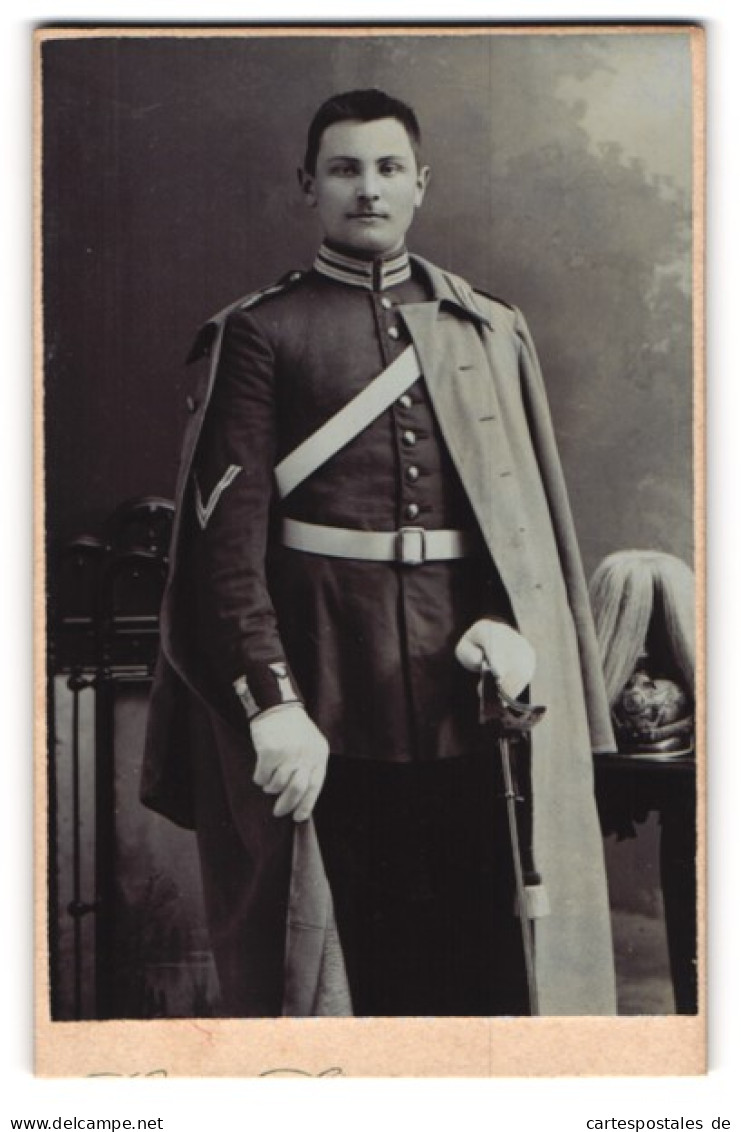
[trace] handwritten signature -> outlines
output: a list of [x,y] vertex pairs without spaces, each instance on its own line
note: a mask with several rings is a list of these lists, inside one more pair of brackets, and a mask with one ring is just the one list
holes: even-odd
[[257,1076],[264,1077],[274,1076],[289,1077],[296,1077],[318,1078],[337,1077],[344,1076],[344,1072],[341,1067],[333,1066],[315,1073],[301,1069],[284,1067],[271,1069],[262,1072]]
[[153,1077],[167,1077],[168,1073],[166,1069],[156,1069],[145,1072],[128,1073],[128,1074],[112,1072],[97,1072],[87,1074],[87,1077],[93,1078],[102,1077],[112,1077],[119,1078],[123,1077],[130,1078],[144,1077],[148,1078]]
[[[340,1077],[345,1075],[342,1067],[332,1066],[314,1073],[303,1069],[286,1067],[273,1068],[259,1072],[258,1077],[290,1077],[323,1078]],[[136,1072],[127,1074],[114,1072],[97,1072],[86,1074],[91,1078],[111,1077],[116,1078],[164,1078],[168,1076],[167,1070],[162,1068],[143,1072]]]

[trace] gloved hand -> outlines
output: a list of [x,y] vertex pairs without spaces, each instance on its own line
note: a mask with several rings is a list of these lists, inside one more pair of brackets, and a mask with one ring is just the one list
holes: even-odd
[[308,820],[325,779],[329,747],[327,741],[299,703],[292,703],[271,708],[253,718],[250,724],[251,737],[257,756],[257,763],[253,780],[266,794],[279,795],[272,813],[278,818],[291,813],[295,822]]
[[525,637],[505,623],[484,619],[476,622],[464,633],[455,650],[456,659],[469,671],[480,672],[484,659],[498,679],[505,693],[515,699],[530,682],[535,670],[535,652]]

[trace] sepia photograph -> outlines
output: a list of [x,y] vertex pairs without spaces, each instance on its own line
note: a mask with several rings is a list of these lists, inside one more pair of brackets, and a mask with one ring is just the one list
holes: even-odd
[[44,919],[37,958],[37,1073],[54,1076],[114,1073],[260,1076],[304,1065],[312,1075],[697,1074],[704,1069],[703,288],[704,31],[694,24],[617,26],[49,27],[36,32],[37,470],[45,564],[36,589],[47,676],[38,737],[37,875]]

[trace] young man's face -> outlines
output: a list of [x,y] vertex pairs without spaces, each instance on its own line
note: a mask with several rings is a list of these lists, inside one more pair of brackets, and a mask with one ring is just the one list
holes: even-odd
[[350,121],[335,123],[322,133],[314,176],[302,170],[300,176],[307,204],[317,209],[327,238],[335,245],[356,253],[381,254],[395,250],[402,245],[416,208],[422,203],[429,174],[428,167],[418,168],[411,142],[402,123],[392,117],[368,122]]

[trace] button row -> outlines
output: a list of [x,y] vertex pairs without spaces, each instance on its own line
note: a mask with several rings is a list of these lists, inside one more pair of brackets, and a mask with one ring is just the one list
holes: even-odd
[[[403,515],[406,520],[413,521],[417,519],[421,512],[421,506],[416,502],[408,502],[403,509]],[[416,484],[420,476],[420,471],[417,465],[411,465],[406,468],[404,473],[406,481],[411,484]],[[417,442],[417,433],[411,429],[405,429],[401,435],[401,440],[404,446],[413,447]],[[397,403],[399,407],[405,410],[411,409],[415,403],[413,398],[409,393],[404,393],[398,399]],[[397,327],[393,326],[388,329],[389,336],[394,339],[399,339],[399,331]],[[380,301],[386,309],[390,309],[393,305],[391,301],[385,298]]]

